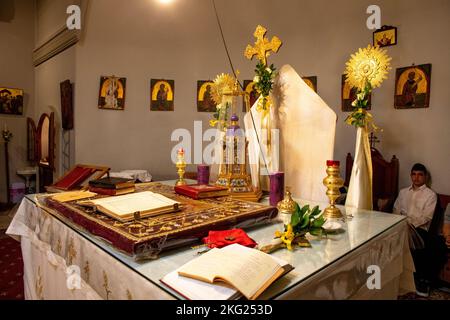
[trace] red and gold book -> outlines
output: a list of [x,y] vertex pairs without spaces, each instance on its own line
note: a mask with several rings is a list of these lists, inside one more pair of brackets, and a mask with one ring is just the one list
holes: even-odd
[[134,186],[132,187],[120,189],[111,189],[95,187],[90,186],[89,189],[90,192],[93,192],[98,194],[107,195],[113,196],[126,194],[135,192],[135,188]]
[[193,184],[195,185],[189,185],[175,186],[174,189],[176,193],[195,199],[202,199],[207,198],[220,197],[229,195],[228,188],[219,186]]

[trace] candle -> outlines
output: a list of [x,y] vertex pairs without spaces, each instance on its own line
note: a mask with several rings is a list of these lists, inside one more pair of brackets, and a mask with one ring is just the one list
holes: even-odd
[[328,159],[327,164],[328,167],[333,166],[339,167],[340,165],[340,161],[330,160],[329,161]]
[[197,168],[197,180],[198,184],[203,185],[207,185],[209,184],[210,172],[210,166],[206,165],[198,165]]
[[276,172],[269,175],[270,183],[270,205],[273,206],[277,206],[278,203],[283,200],[284,192],[284,172]]

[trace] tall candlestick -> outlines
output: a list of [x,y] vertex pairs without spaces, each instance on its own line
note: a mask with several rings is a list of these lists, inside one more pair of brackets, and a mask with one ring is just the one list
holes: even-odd
[[181,148],[178,152],[178,157],[177,155],[178,160],[176,164],[176,166],[178,170],[177,172],[179,176],[179,178],[176,182],[177,187],[178,186],[181,185],[185,185],[187,184],[185,180],[184,179],[185,170],[186,166],[185,157],[185,153],[183,148]]
[[340,195],[339,189],[343,186],[344,182],[340,175],[340,162],[336,161],[329,160],[327,163],[327,177],[323,179],[323,183],[327,188],[326,194],[330,201],[330,206],[324,210],[324,218],[342,218],[343,216],[341,212],[335,205],[335,201]]

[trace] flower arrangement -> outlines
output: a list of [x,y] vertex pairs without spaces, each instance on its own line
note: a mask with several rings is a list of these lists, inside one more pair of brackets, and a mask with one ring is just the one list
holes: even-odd
[[360,48],[357,52],[351,55],[351,59],[346,64],[346,81],[352,87],[357,87],[357,98],[352,103],[354,110],[346,119],[346,123],[358,127],[363,127],[368,128],[370,125],[374,130],[378,129],[373,122],[373,116],[367,110],[368,100],[373,88],[379,87],[383,81],[387,78],[387,72],[391,69],[390,64],[391,58],[387,55],[385,51],[376,46],[367,45],[369,47],[362,49]]
[[276,69],[273,64],[267,66],[260,61],[257,65],[255,71],[256,76],[254,77],[253,81],[255,84],[254,86],[258,93],[262,98],[258,101],[257,110],[259,112],[268,112],[270,105],[270,99],[269,95],[273,87],[274,79],[276,76]]
[[321,236],[327,233],[323,227],[326,221],[318,205],[311,209],[309,205],[301,207],[296,202],[296,209],[291,218],[291,222],[285,226],[284,232],[276,231],[275,238],[279,238],[281,241],[280,246],[285,247],[289,250],[292,250],[295,245],[303,247],[311,247],[310,243],[305,237],[307,233],[308,233],[314,236]]

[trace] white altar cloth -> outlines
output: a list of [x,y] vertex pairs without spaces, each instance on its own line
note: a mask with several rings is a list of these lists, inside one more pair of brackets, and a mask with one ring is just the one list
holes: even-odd
[[[35,204],[32,196],[27,196],[23,201],[7,232],[10,235],[20,240],[23,253],[25,293],[26,299],[182,299],[177,293],[164,286],[159,280],[168,273],[197,256],[197,251],[188,247],[163,253],[159,259],[140,263],[114,249],[105,242],[80,229],[67,220],[60,220]],[[312,248],[302,248],[291,252],[287,250],[279,250],[273,254],[291,264],[296,268],[275,283],[264,292],[260,299],[394,299],[400,294],[415,290],[412,274],[414,270],[407,240],[407,225],[405,217],[377,212],[349,209],[355,218],[344,223],[344,233],[319,240],[311,240]],[[249,235],[259,243],[268,243],[273,236],[275,230],[281,230],[282,224],[276,223],[249,230]],[[381,272],[381,289],[369,289],[366,283],[371,274],[367,272],[367,267],[377,265]],[[82,282],[77,287],[73,273],[78,267]],[[301,206],[307,202],[300,201]]]

